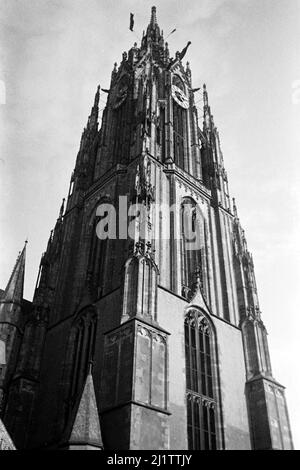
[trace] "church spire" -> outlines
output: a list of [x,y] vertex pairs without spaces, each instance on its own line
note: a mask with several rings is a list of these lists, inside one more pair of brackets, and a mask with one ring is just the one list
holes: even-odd
[[154,5],[151,10],[151,16],[149,26],[148,24],[146,35],[143,41],[145,40],[147,44],[153,43],[156,44],[160,44],[161,41],[163,41],[162,35],[160,31],[160,29],[157,22],[156,12],[156,8]]
[[151,9],[151,13],[150,26],[154,29],[157,24],[156,12],[156,8],[154,5]]
[[13,270],[5,290],[4,296],[3,296],[2,300],[6,302],[22,302],[23,297],[25,269],[26,251],[27,241],[26,239],[23,249],[19,254]]
[[97,131],[98,123],[99,104],[100,94],[100,85],[98,85],[94,100],[94,104],[91,110],[91,113],[88,119],[87,128],[87,130],[92,130],[96,128]]
[[203,84],[203,120],[204,118],[203,125],[204,131],[212,130],[214,128],[214,124],[213,117],[211,113],[211,109],[209,105],[208,99],[208,95],[206,87],[206,84]]

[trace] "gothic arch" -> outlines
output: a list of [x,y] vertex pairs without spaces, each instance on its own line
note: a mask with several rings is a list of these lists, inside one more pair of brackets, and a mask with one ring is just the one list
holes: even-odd
[[[206,220],[199,206],[193,198],[189,197],[184,197],[181,202],[180,207],[180,247],[181,279],[181,295],[189,300],[195,278],[195,274],[196,270],[200,270],[200,276],[203,290],[207,298],[209,298],[207,253],[207,239],[208,237]],[[195,244],[189,232],[190,227],[195,234]]]
[[105,194],[101,193],[88,209],[87,220],[87,224],[88,230],[90,230],[93,223],[93,219],[95,216],[98,205],[102,203],[111,204],[113,203],[112,198],[110,194]]
[[183,108],[173,99],[173,144],[174,160],[177,166],[184,170],[188,172],[189,170],[189,155],[188,132],[188,114],[187,110]]
[[63,403],[64,426],[66,430],[71,425],[72,417],[76,411],[83,389],[90,365],[93,361],[94,355],[96,337],[97,323],[97,310],[93,305],[89,305],[77,313],[72,323],[69,335],[65,359],[62,385],[64,398]]
[[203,309],[194,306],[190,306],[185,310],[184,323],[185,355],[186,361],[186,383],[188,448],[195,450],[214,450],[222,448],[222,442],[220,398],[219,375],[216,332],[214,325],[209,317]]
[[272,377],[271,363],[267,343],[267,332],[265,327],[260,318],[256,318],[248,314],[248,318],[245,318],[241,323],[241,327],[243,334],[243,338],[245,354],[247,374],[249,379],[257,375],[261,372]]
[[[149,320],[157,321],[157,284],[159,272],[158,268],[151,255],[147,253],[144,245],[138,244],[132,256],[125,262],[124,269],[125,274],[124,279],[123,304],[123,309],[122,316],[124,321],[129,318],[136,315],[144,317]],[[138,289],[134,288],[138,285]]]
[[97,237],[96,228],[98,222],[96,214],[97,207],[101,204],[111,204],[113,199],[107,194],[101,195],[93,205],[89,212],[87,219],[86,243],[88,248],[86,251],[86,280],[89,291],[93,299],[95,300],[101,297],[104,291],[104,275],[106,266],[108,262],[107,258],[109,241],[109,239],[101,240]]

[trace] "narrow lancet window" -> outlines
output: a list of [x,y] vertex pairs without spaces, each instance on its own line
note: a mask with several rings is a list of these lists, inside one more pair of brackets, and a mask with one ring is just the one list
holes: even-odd
[[216,399],[213,384],[213,355],[212,338],[213,332],[206,317],[199,311],[193,310],[188,313],[185,319],[185,344],[186,366],[187,406],[187,421],[188,443],[189,449],[200,450],[215,450],[217,446],[216,435]]
[[196,202],[191,199],[185,198],[181,206],[181,265],[181,295],[186,298],[189,298],[195,279],[196,272],[199,271],[201,277],[203,282],[203,287],[205,287],[204,279],[205,275],[205,261],[203,241],[203,233],[204,227],[201,223],[200,216],[197,212]]

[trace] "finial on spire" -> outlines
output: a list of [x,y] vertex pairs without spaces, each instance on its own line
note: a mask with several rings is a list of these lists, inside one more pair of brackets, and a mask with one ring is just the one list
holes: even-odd
[[157,23],[156,12],[156,8],[154,5],[151,10],[151,16],[149,24],[147,28],[146,36],[143,35],[142,45],[145,46],[149,45],[152,43],[160,44],[163,40],[162,36],[160,32],[160,29]]
[[151,18],[150,22],[151,26],[155,26],[157,24],[156,11],[156,7],[154,6],[152,6],[151,13]]

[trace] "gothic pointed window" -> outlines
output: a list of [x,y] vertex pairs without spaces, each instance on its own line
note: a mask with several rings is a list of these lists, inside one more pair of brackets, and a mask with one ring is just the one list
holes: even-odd
[[196,271],[199,270],[202,281],[203,287],[205,287],[205,257],[203,237],[204,223],[199,212],[195,201],[189,198],[185,198],[182,203],[180,216],[181,220],[181,279],[182,283],[181,290],[181,295],[186,298],[188,298],[192,288]]
[[[173,98],[173,136],[174,156],[174,160],[177,165],[184,170],[188,171],[187,162],[188,158],[187,153],[187,109],[181,106],[177,100]],[[173,86],[177,93],[181,93],[185,94],[185,88],[184,84],[179,76],[174,75],[172,82]]]
[[69,418],[78,403],[78,400],[81,396],[87,374],[89,369],[89,365],[93,359],[94,355],[97,321],[97,312],[91,305],[82,311],[75,320],[71,329],[65,363],[64,380],[65,388],[64,392],[65,396],[65,412],[64,414],[65,424],[69,424]]
[[116,87],[113,105],[113,139],[112,143],[113,147],[113,164],[122,162],[126,155],[128,150],[129,138],[129,127],[128,129],[129,110],[127,104],[128,93],[129,85],[129,78],[126,74],[121,77],[119,82]]
[[161,105],[160,110],[158,124],[156,132],[157,138],[157,143],[160,147],[160,157],[161,161],[165,161],[165,148],[166,144],[165,139],[166,139],[165,126],[165,108]]
[[104,282],[105,268],[107,263],[108,243],[108,239],[99,239],[96,232],[97,220],[94,224],[92,229],[90,250],[88,263],[87,276],[90,291],[95,299],[97,299],[101,297],[104,291]]
[[185,333],[186,380],[187,394],[187,420],[188,448],[195,450],[215,450],[217,447],[216,424],[216,414],[217,404],[216,399],[214,370],[213,331],[208,321],[201,311],[195,310],[190,310],[186,316],[184,325]]

